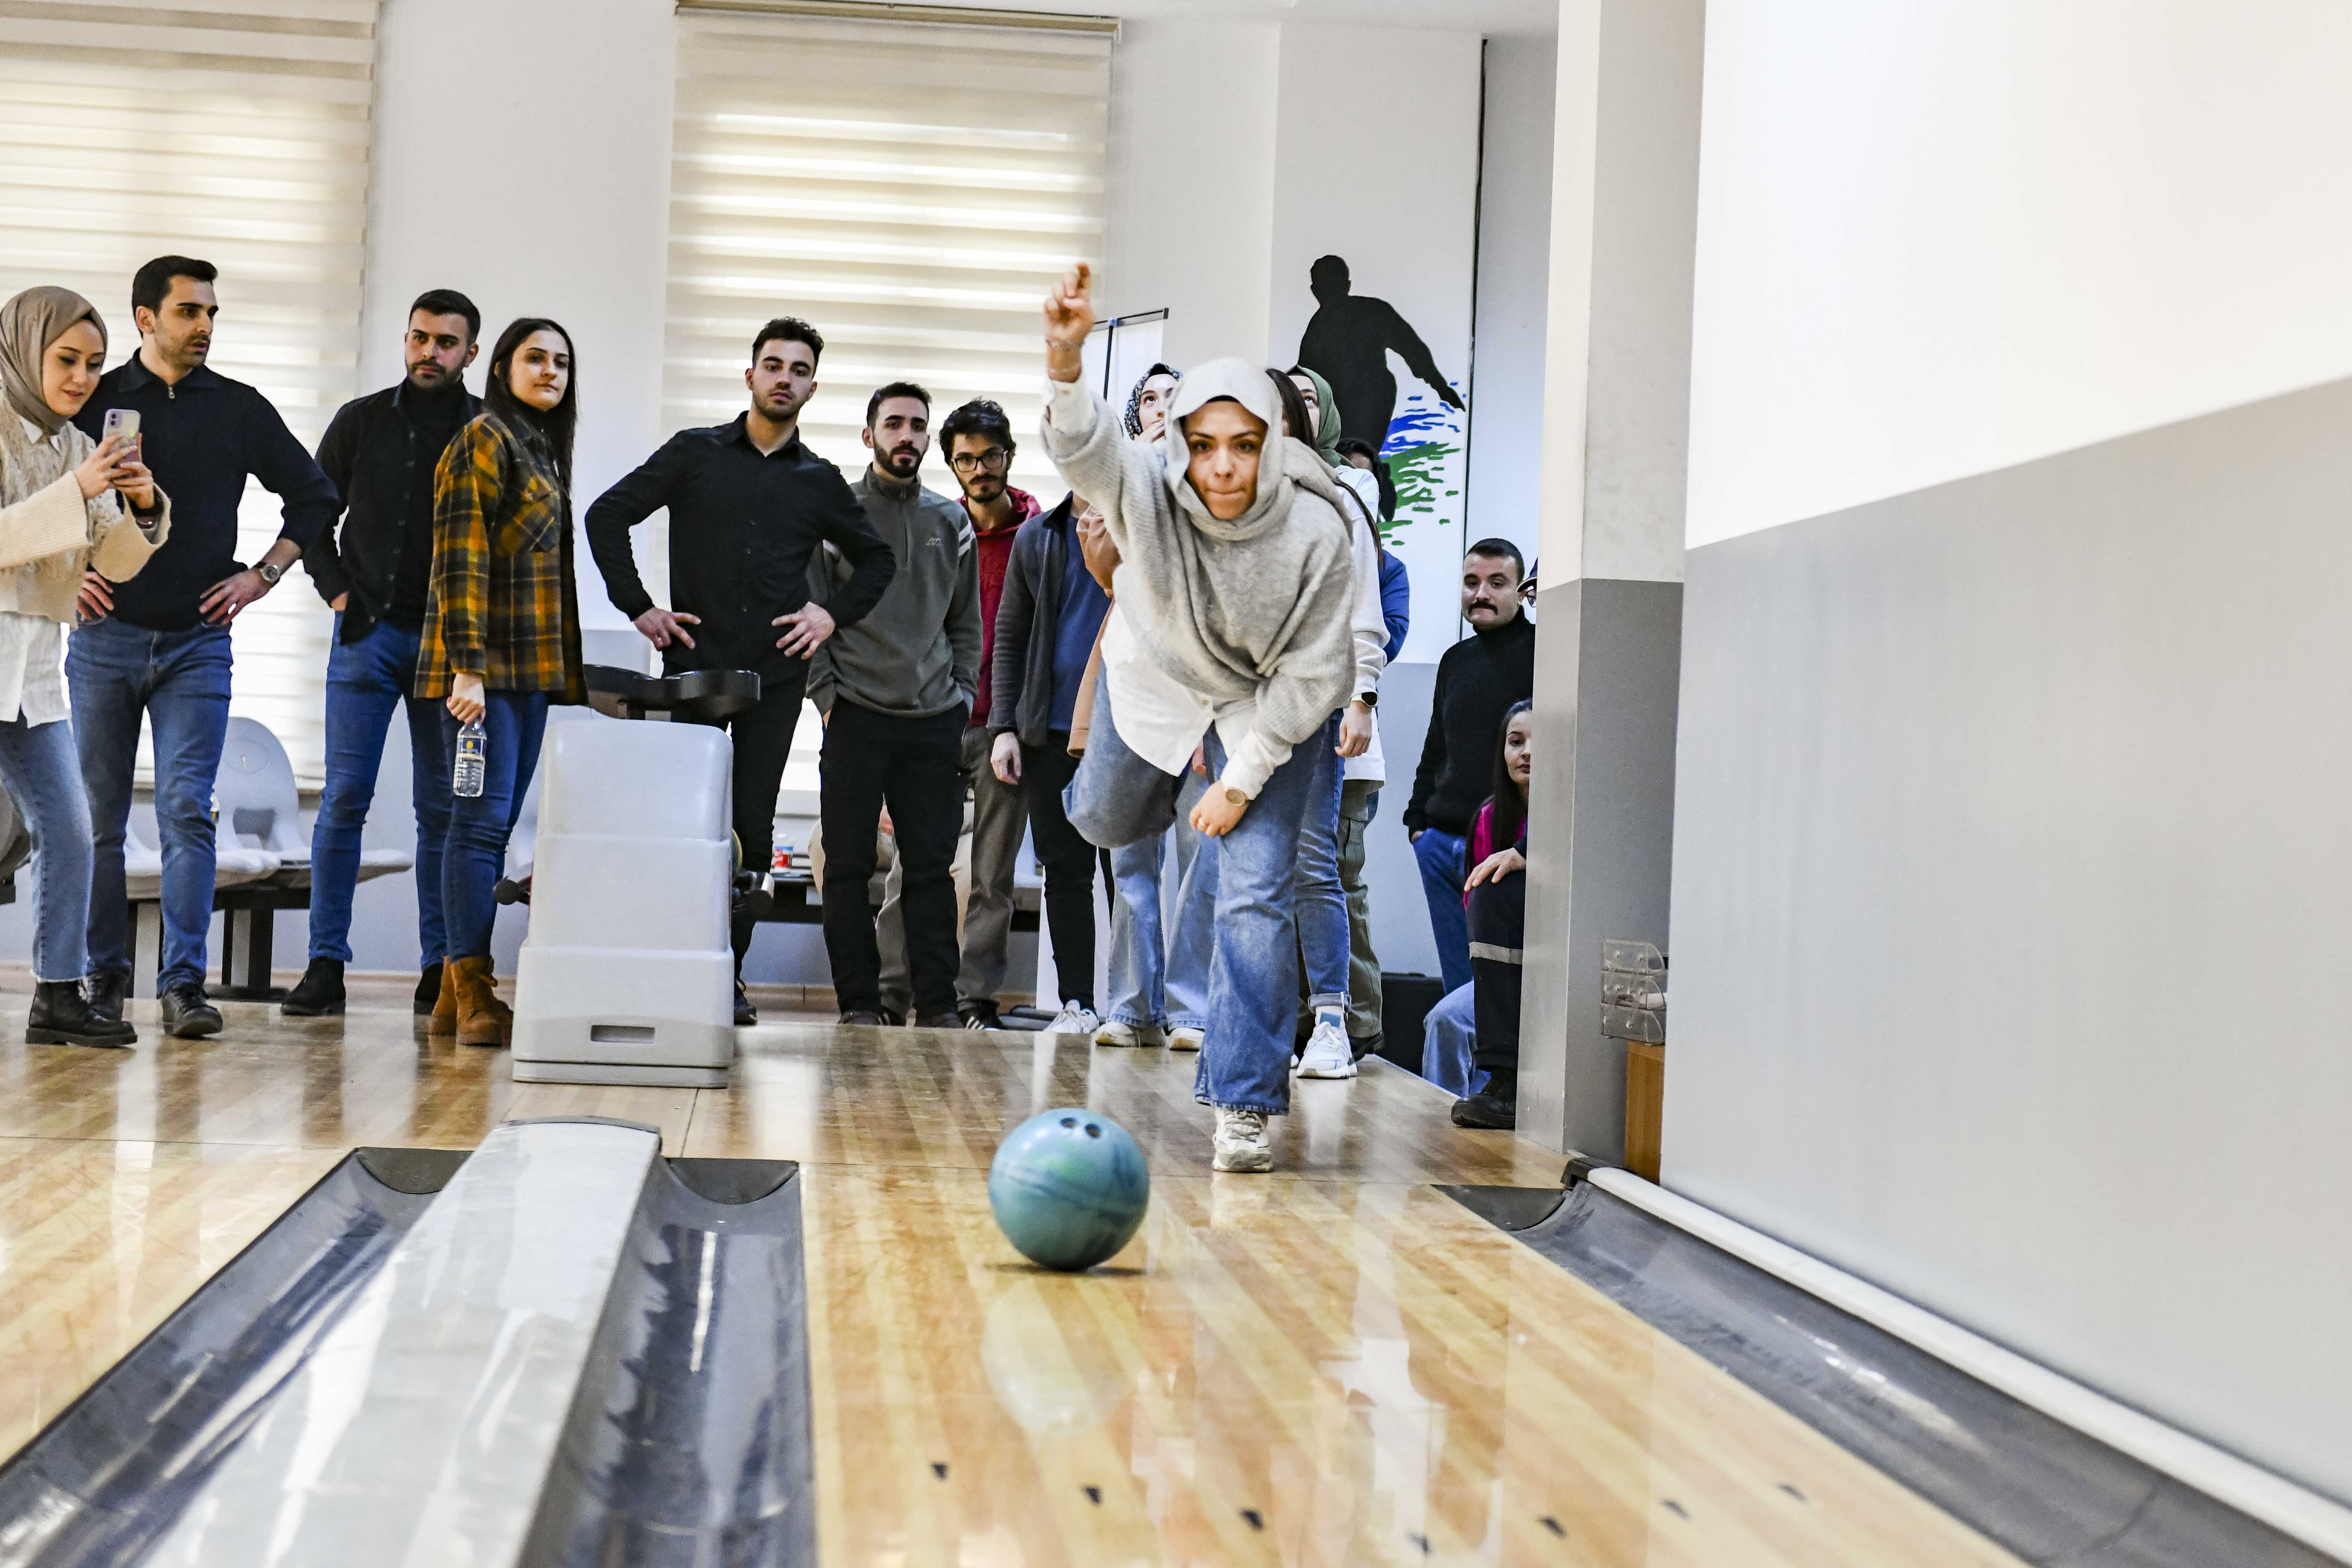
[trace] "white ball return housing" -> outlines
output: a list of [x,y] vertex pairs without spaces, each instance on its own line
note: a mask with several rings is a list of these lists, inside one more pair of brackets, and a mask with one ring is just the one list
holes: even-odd
[[[512,1076],[517,1081],[724,1088],[733,1058],[731,744],[725,731],[698,722],[583,721],[549,726],[544,742],[538,834],[530,889],[530,922],[519,962],[511,1045]],[[664,679],[591,666],[592,703],[601,711],[635,720],[656,709],[722,718],[757,703],[759,677],[740,671],[699,672]]]

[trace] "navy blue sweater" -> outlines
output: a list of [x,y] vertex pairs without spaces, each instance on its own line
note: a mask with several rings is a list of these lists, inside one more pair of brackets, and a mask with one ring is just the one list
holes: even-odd
[[152,630],[184,630],[199,624],[199,599],[211,586],[244,569],[236,555],[238,506],[249,474],[283,500],[281,536],[307,551],[341,510],[334,486],[257,389],[200,366],[173,384],[164,384],[136,355],[104,376],[75,422],[95,439],[100,438],[106,411],[120,407],[141,413],[143,458],[173,505],[171,535],[136,578],[113,588],[114,619]]

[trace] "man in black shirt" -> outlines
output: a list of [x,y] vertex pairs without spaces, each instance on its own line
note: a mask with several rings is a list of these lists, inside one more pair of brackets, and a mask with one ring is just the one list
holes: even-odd
[[[93,1009],[118,1019],[131,980],[123,847],[142,718],[153,726],[156,817],[162,841],[163,957],[159,986],[165,1033],[179,1038],[217,1034],[222,1020],[203,992],[216,860],[212,794],[225,739],[231,689],[230,623],[268,591],[335,516],[335,489],[258,390],[214,373],[206,364],[217,305],[211,263],[171,255],[142,265],[132,280],[131,303],[142,342],[137,355],[102,378],[75,422],[97,439],[111,409],[136,411],[144,460],[173,504],[172,533],[137,577],[120,584],[87,573],[66,662],[74,731],[94,826],[95,858],[89,920],[90,1000]],[[250,569],[236,561],[239,508],[248,475],[283,499],[280,536]]]
[[[807,449],[796,427],[801,411],[814,393],[823,338],[809,323],[786,316],[761,328],[745,376],[751,405],[745,414],[720,426],[682,431],[590,506],[584,527],[611,600],[663,654],[666,673],[742,668],[763,678],[760,707],[728,722],[734,742],[733,807],[743,867],[765,876],[772,863],[774,807],[803,698],[809,657],[837,629],[866,616],[889,585],[897,563],[835,466]],[[657,607],[644,586],[629,544],[633,526],[664,506],[669,510],[671,608]],[[840,591],[823,601],[809,597],[809,560],[830,542],[852,568]],[[738,1023],[754,1022],[740,977],[755,923],[740,911],[733,926]]]
[[1449,648],[1439,662],[1426,740],[1404,819],[1421,870],[1444,984],[1449,993],[1471,982],[1468,929],[1463,899],[1468,835],[1480,807],[1491,794],[1502,717],[1511,706],[1532,696],[1535,628],[1521,610],[1523,562],[1517,546],[1497,537],[1473,544],[1463,563],[1461,611],[1474,635]]
[[325,529],[305,559],[314,584],[338,616],[327,671],[324,785],[312,838],[309,968],[281,1005],[289,1016],[311,1016],[342,1013],[352,910],[365,825],[394,710],[405,702],[410,737],[413,803],[417,831],[415,869],[423,976],[415,994],[415,1011],[429,1014],[438,995],[445,945],[440,866],[451,812],[450,756],[442,743],[439,700],[415,698],[413,689],[430,577],[436,469],[445,448],[480,408],[462,376],[478,351],[479,311],[463,293],[435,289],[415,300],[404,340],[404,380],[390,388],[350,401],[340,409],[321,439],[318,461],[342,498],[342,527]]

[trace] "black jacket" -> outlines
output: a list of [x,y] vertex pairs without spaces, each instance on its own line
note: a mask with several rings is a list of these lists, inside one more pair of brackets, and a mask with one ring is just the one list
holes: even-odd
[[1024,745],[1040,746],[1046,743],[1054,689],[1055,625],[1067,572],[1076,552],[1072,498],[1066,495],[1058,505],[1023,522],[1015,536],[1000,599],[992,647],[992,689],[988,726],[992,733],[1013,730]]
[[173,505],[171,535],[135,578],[114,587],[112,619],[151,630],[185,630],[200,624],[199,602],[208,588],[245,569],[236,557],[238,509],[248,474],[283,500],[282,537],[308,552],[338,510],[335,488],[258,390],[201,366],[171,385],[159,379],[135,355],[102,377],[75,422],[94,439],[101,438],[106,411],[118,407],[140,411],[144,460]]
[[698,647],[673,646],[664,653],[667,669],[746,668],[767,674],[803,674],[805,662],[778,650],[772,620],[808,603],[810,558],[826,541],[835,544],[853,568],[840,589],[822,605],[842,627],[866,617],[889,586],[897,563],[836,467],[807,449],[797,433],[773,453],[762,456],[745,435],[746,415],[723,426],[679,431],[644,464],[606,490],[587,510],[584,529],[612,603],[633,619],[654,605],[634,562],[629,531],[661,507],[669,509],[670,607],[701,621],[688,629]]
[[446,412],[425,398],[436,415],[421,436],[410,405],[423,397],[404,380],[395,386],[352,400],[339,409],[320,442],[317,461],[341,498],[344,510],[340,531],[331,523],[305,554],[304,564],[322,599],[349,595],[340,631],[342,643],[358,643],[387,615],[410,632],[420,628],[425,608],[432,553],[435,472],[446,444],[481,410],[481,401],[459,385],[448,393]]
[[1409,831],[1433,828],[1457,836],[1466,835],[1478,808],[1492,792],[1494,758],[1504,713],[1515,703],[1531,698],[1536,627],[1524,610],[1498,631],[1478,633],[1452,646],[1438,662],[1428,734],[1403,821]]

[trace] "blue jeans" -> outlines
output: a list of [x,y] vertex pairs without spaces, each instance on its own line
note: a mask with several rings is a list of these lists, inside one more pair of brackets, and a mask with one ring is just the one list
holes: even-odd
[[342,643],[339,613],[328,666],[325,710],[325,778],[312,839],[310,952],[311,958],[350,963],[349,933],[364,826],[375,790],[388,730],[394,710],[405,701],[412,764],[412,792],[416,827],[415,867],[422,967],[441,961],[446,948],[442,900],[442,859],[450,821],[452,752],[442,745],[442,702],[411,695],[421,636],[381,620],[357,643]]
[[[1118,896],[1113,908],[1108,1017],[1132,1026],[1206,1028],[1216,860],[1213,853],[1202,854],[1203,838],[1185,820],[1208,782],[1188,772],[1175,796],[1180,821],[1165,834],[1110,851],[1112,874]],[[1171,844],[1176,886],[1173,921],[1163,914],[1161,876]]]
[[69,638],[67,663],[73,730],[93,826],[93,861],[88,930],[89,965],[93,972],[130,973],[129,913],[125,886],[124,845],[142,714],[153,726],[156,816],[161,841],[163,948],[158,991],[204,982],[215,888],[215,844],[212,798],[228,718],[232,664],[230,631],[209,624],[180,631],[153,631],[107,619],[78,626]]
[[[1295,903],[1297,863],[1318,771],[1313,757],[1297,752],[1274,772],[1233,831],[1206,847],[1203,858],[1215,859],[1214,946],[1210,982],[1209,1021],[1195,1085],[1196,1099],[1219,1108],[1285,1114],[1288,1105],[1290,1057],[1297,1015],[1297,940]],[[1213,728],[1206,742],[1212,776],[1224,766],[1224,750]]]
[[1490,1074],[1474,1063],[1476,1039],[1475,985],[1466,985],[1443,998],[1425,1016],[1422,1077],[1458,1098],[1466,1098],[1483,1088]]
[[[503,871],[509,841],[536,767],[550,703],[548,692],[491,689],[485,692],[485,781],[480,796],[449,795],[449,825],[442,868],[442,901],[446,925],[446,957],[451,960],[490,956],[496,886]],[[460,724],[443,706],[440,712],[441,751],[446,763],[454,757]]]
[[35,979],[44,982],[80,981],[87,970],[87,929],[93,856],[91,822],[70,724],[60,721],[31,727],[21,719],[0,723],[0,778],[28,830],[35,858],[31,864],[37,882],[37,918],[33,960]]
[[1423,831],[1412,845],[1421,874],[1444,984],[1449,994],[1471,983],[1466,911],[1464,903],[1466,839],[1433,827]]
[[1339,836],[1343,761],[1337,755],[1340,718],[1336,712],[1323,729],[1294,749],[1293,760],[1308,767],[1307,810],[1298,842],[1296,889],[1298,950],[1311,1008],[1345,1007],[1348,1002],[1350,942],[1348,905],[1340,879]]

